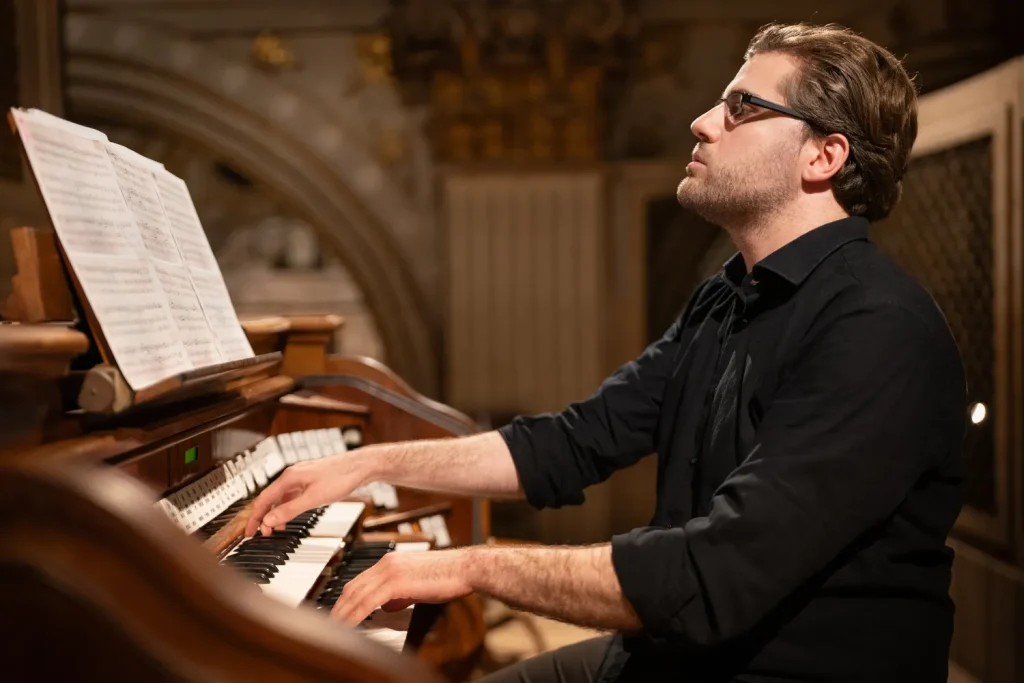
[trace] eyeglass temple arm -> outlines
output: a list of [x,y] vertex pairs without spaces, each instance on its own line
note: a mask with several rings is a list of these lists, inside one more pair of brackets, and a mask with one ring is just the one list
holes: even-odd
[[759,107],[772,110],[803,120],[807,120],[805,116],[796,110],[768,101],[753,95],[744,94],[744,97],[749,103]]

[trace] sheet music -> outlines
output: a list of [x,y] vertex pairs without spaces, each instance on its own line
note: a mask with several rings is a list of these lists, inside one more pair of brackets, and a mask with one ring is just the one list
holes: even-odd
[[176,243],[210,327],[217,341],[223,361],[231,361],[254,357],[254,353],[239,321],[225,283],[184,181],[165,170],[154,171],[161,201]]
[[193,364],[198,368],[221,362],[224,358],[220,352],[217,340],[210,327],[207,317],[195,291],[187,270],[183,266],[154,261],[153,266],[167,296],[170,309],[180,334],[182,342]]
[[24,114],[30,116],[35,120],[51,126],[56,127],[76,135],[84,138],[104,141],[108,140],[107,136],[101,131],[66,120],[43,110],[34,108],[15,112],[17,114]]
[[190,269],[189,273],[197,294],[217,341],[224,361],[230,361],[253,357],[254,353],[248,340],[239,322],[226,286],[219,271],[206,271],[198,269]]
[[181,264],[182,260],[167,218],[164,212],[154,174],[154,170],[162,170],[162,166],[156,164],[127,148],[108,142],[105,147],[113,165],[122,194],[134,218],[140,234],[142,242],[149,255],[156,260],[172,264]]
[[163,166],[125,147],[107,142],[106,148],[118,177],[122,193],[136,220],[145,252],[152,258],[155,272],[163,288],[182,343],[195,367],[204,367],[224,360],[206,315],[196,293],[180,253],[162,202],[155,173],[164,173]]
[[76,125],[65,122],[57,125],[52,116],[13,110],[25,151],[68,261],[102,330],[107,345],[126,382],[136,390],[193,367],[184,346],[178,337],[166,296],[149,261],[138,258],[143,245],[133,215],[123,197],[116,173],[105,148],[105,138],[100,134],[84,135]]
[[192,369],[193,365],[179,337],[163,290],[155,275],[151,264],[134,258],[120,258],[80,253],[73,261],[73,267],[104,333],[108,345],[127,383],[134,389],[145,387],[166,378]]
[[195,268],[219,272],[219,266],[202,226],[184,181],[166,170],[154,173],[163,207],[179,251],[190,271]]
[[82,286],[115,361],[133,390],[192,369],[255,355],[240,324],[216,260],[184,181],[158,163],[110,141],[102,133],[35,110],[12,110],[26,153],[71,268]]
[[87,253],[129,257],[136,255],[138,242],[132,237],[136,230],[133,217],[121,196],[120,188],[101,140],[84,138],[62,127],[55,126],[44,119],[37,120],[15,109],[15,118],[30,164],[62,245],[70,258]]

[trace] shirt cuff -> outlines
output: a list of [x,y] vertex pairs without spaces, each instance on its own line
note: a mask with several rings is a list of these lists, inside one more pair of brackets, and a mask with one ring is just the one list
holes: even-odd
[[646,636],[653,642],[665,642],[671,640],[677,632],[676,623],[686,590],[677,559],[680,551],[680,538],[676,535],[684,533],[682,529],[668,529],[645,527],[612,537],[611,544],[613,566],[624,595],[632,606],[644,629]]
[[511,454],[512,460],[528,503],[538,510],[554,506],[556,498],[537,462],[533,447],[530,440],[530,431],[521,418],[517,418],[497,430],[504,440]]

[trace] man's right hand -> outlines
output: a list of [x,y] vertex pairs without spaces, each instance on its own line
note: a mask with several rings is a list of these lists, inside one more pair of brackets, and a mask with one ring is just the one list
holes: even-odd
[[315,461],[301,462],[289,467],[255,499],[245,529],[245,537],[252,537],[258,529],[263,535],[270,535],[273,529],[283,530],[285,523],[304,511],[343,499],[365,483],[373,475],[372,468],[368,464],[372,459],[369,446],[358,454],[344,454]]

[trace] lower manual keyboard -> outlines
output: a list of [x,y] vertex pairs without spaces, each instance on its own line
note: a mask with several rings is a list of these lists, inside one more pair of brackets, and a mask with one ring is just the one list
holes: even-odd
[[[332,577],[319,592],[315,600],[316,609],[328,612],[333,608],[345,586],[357,576],[374,565],[388,553],[395,552],[425,551],[430,549],[429,542],[403,542],[386,541],[382,542],[360,542],[347,549],[342,560],[334,570]],[[361,633],[372,640],[400,652],[404,647],[414,607],[410,606],[397,612],[385,612],[378,608],[365,619],[359,627]]]
[[[335,503],[300,514],[288,523],[283,531],[275,531],[269,536],[258,535],[241,542],[223,557],[222,563],[233,567],[259,586],[264,594],[292,607],[297,607],[309,598],[317,609],[330,612],[346,584],[391,552],[425,551],[430,549],[430,542],[358,542],[346,548],[345,541],[362,513],[364,505],[360,503]],[[359,627],[359,631],[368,638],[396,651],[404,648],[413,611],[413,606],[391,613],[376,609]],[[321,580],[330,565],[330,576],[326,582]],[[339,551],[344,551],[339,561],[333,562]],[[311,591],[319,585],[315,596],[310,596]]]
[[260,585],[264,593],[290,606],[298,606],[306,597],[336,553],[341,549],[343,542],[338,538],[304,538],[276,575],[265,584]]
[[269,536],[258,536],[242,541],[223,558],[223,563],[232,566],[260,586],[264,593],[290,606],[297,606],[306,598],[332,559],[343,546],[365,506],[361,503],[349,503],[343,502],[317,508],[298,515],[286,525],[284,531],[276,531]]

